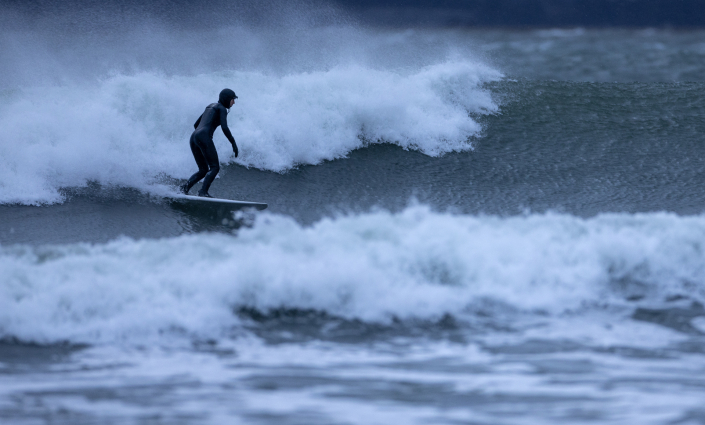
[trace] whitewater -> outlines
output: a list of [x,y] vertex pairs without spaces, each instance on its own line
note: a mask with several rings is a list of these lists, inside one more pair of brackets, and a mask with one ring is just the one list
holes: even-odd
[[[705,320],[705,160],[701,152],[705,130],[705,50],[702,31],[554,29],[547,30],[377,29],[358,25],[338,9],[315,3],[246,5],[234,1],[217,14],[107,5],[27,14],[18,6],[0,16],[0,325],[0,422],[16,424],[471,424],[695,424],[704,422]],[[269,203],[267,212],[179,208],[167,198],[197,168],[187,145],[194,121],[225,86],[240,97],[227,117],[241,154],[235,159],[220,129],[214,134],[222,168],[210,191],[216,196]]]
[[[482,83],[500,78],[500,72],[469,62],[446,62],[421,69],[409,75],[354,66],[278,77],[254,72],[229,72],[188,77],[166,77],[149,73],[111,76],[89,87],[79,86],[21,89],[5,93],[0,113],[3,128],[0,201],[6,203],[42,204],[62,201],[59,188],[84,186],[89,181],[147,190],[159,176],[181,177],[192,169],[190,151],[177,148],[190,136],[192,124],[202,111],[195,105],[207,105],[222,87],[235,84],[239,98],[237,107],[232,109],[231,124],[238,128],[238,143],[244,154],[240,157],[223,159],[247,167],[282,172],[301,164],[314,164],[343,157],[349,152],[370,143],[389,142],[407,148],[412,147],[433,156],[448,152],[471,150],[471,138],[479,133],[480,125],[468,115],[496,112],[497,108],[490,95],[479,88]],[[227,140],[219,133],[215,146],[225,152]],[[42,108],[37,110],[36,99],[42,99]]]
[[[151,416],[172,423],[268,422],[271,415],[291,421],[373,423],[477,420],[494,421],[497,415],[513,418],[506,423],[591,422],[575,412],[589,409],[611,418],[609,423],[661,423],[701,405],[699,371],[705,366],[699,349],[705,329],[703,249],[705,218],[667,214],[605,214],[589,219],[550,213],[503,218],[437,213],[424,206],[412,206],[396,214],[382,211],[324,219],[307,227],[286,216],[263,214],[233,233],[185,235],[173,238],[136,240],[124,237],[107,243],[1,247],[0,333],[2,337],[2,414],[16,423],[34,423],[48,417],[80,423],[131,423]],[[653,390],[667,381],[672,398]],[[30,408],[16,403],[40,403]]]
[[231,235],[191,235],[159,240],[118,239],[109,243],[36,247],[21,246],[3,247],[0,266],[4,279],[0,325],[2,336],[35,343],[170,344],[172,338],[221,339],[241,325],[235,313],[247,308],[265,313],[277,310],[319,311],[340,319],[386,324],[393,320],[437,321],[447,315],[468,320],[481,309],[531,314],[558,316],[594,309],[628,311],[635,306],[662,306],[680,298],[702,303],[705,299],[703,256],[705,221],[702,217],[680,218],[672,214],[630,215],[606,215],[587,220],[553,214],[509,218],[460,216],[433,212],[417,205],[397,214],[381,212],[324,220],[306,228],[287,217],[264,214],[250,227]]

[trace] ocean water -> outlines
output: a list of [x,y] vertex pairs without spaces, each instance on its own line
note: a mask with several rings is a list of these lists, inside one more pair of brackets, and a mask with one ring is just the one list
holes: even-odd
[[[374,29],[342,19],[307,20],[305,10],[281,25],[232,23],[204,29],[144,18],[94,31],[107,21],[81,21],[87,26],[11,25],[0,33],[0,139],[0,424],[705,424],[705,155],[705,32],[665,30],[514,30]],[[179,209],[163,198],[196,169],[187,144],[193,122],[224,86],[234,89],[239,97],[228,118],[242,155],[234,159],[219,129],[214,137],[223,167],[210,192],[216,196],[269,203],[269,210],[214,217],[209,211]]]

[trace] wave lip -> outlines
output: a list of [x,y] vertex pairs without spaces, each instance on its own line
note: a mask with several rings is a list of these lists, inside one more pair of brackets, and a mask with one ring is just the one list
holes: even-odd
[[229,146],[220,131],[216,131],[216,144],[223,162],[235,162],[250,167],[281,172],[301,164],[314,164],[342,157],[367,143],[388,142],[431,155],[471,149],[470,139],[482,129],[470,115],[497,112],[497,106],[481,83],[501,78],[501,74],[483,65],[467,61],[450,61],[403,73],[354,65],[335,67],[324,71],[304,72],[279,76],[250,71],[167,77],[152,73],[112,76],[93,86],[69,86],[22,89],[1,94],[0,123],[5,130],[0,137],[0,203],[32,204],[61,202],[60,188],[84,186],[88,181],[148,190],[158,176],[186,177],[195,171],[188,144],[193,122],[223,87],[233,87],[241,98],[231,112],[229,122],[243,154],[237,160],[231,156]]
[[[408,149],[417,149],[426,154],[436,156],[447,152],[470,150],[469,138],[478,134],[482,127],[469,115],[496,112],[498,107],[492,100],[488,92],[480,88],[481,83],[502,77],[499,73],[483,66],[468,62],[449,62],[427,67],[419,71],[407,74],[364,68],[357,66],[337,67],[328,71],[291,75],[273,80],[260,74],[248,74],[245,78],[245,96],[242,104],[241,133],[246,147],[253,155],[244,156],[242,160],[247,165],[281,172],[298,164],[315,164],[325,160],[338,158],[363,145],[364,141],[394,143]],[[262,87],[259,93],[246,91],[251,87]]]
[[262,215],[252,229],[241,230],[237,236],[213,234],[192,235],[168,239],[135,241],[125,238],[101,245],[83,244],[34,248],[17,246],[0,249],[0,337],[40,342],[135,343],[201,338],[221,338],[240,325],[235,311],[244,308],[265,312],[271,309],[314,310],[340,317],[375,323],[410,319],[437,320],[447,314],[470,318],[479,307],[492,313],[492,306],[498,306],[498,312],[517,311],[557,317],[566,313],[614,308],[657,307],[677,295],[705,302],[705,271],[702,246],[705,239],[705,217],[681,217],[670,214],[608,214],[589,219],[553,214],[508,218],[467,216],[435,213],[424,207],[411,207],[398,214],[379,212],[324,220],[305,228],[286,216]]

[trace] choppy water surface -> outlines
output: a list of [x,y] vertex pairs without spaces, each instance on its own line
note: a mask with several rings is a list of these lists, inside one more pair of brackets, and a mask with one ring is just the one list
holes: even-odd
[[[277,32],[249,26],[199,32],[155,25],[129,29],[124,37],[67,35],[57,39],[37,28],[4,30],[0,47],[7,54],[0,93],[0,338],[0,421],[16,424],[241,423],[264,424],[549,424],[554,423],[705,424],[705,254],[703,133],[705,125],[702,32],[602,30],[496,31],[381,31],[346,25],[296,24]],[[243,155],[233,159],[219,130],[216,139],[223,167],[211,190],[215,196],[269,202],[268,212],[224,217],[176,207],[162,197],[196,169],[187,146],[192,122],[225,85],[241,97],[228,118]],[[28,47],[52,52],[42,65],[26,54]],[[302,35],[283,50],[273,48],[293,32]],[[207,49],[197,46],[217,32],[221,41]],[[159,35],[146,44],[139,31]]]

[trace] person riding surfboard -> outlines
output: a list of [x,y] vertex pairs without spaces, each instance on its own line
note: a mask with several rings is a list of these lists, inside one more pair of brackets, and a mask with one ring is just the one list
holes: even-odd
[[203,113],[194,124],[194,131],[190,138],[190,147],[198,168],[197,172],[191,176],[187,182],[180,187],[182,193],[187,194],[196,183],[205,177],[201,188],[197,196],[212,198],[208,191],[219,170],[219,158],[213,140],[214,131],[219,125],[226,137],[231,143],[235,157],[238,157],[238,148],[227,124],[227,115],[230,108],[238,97],[233,90],[226,88],[219,93],[219,102],[208,105]]

